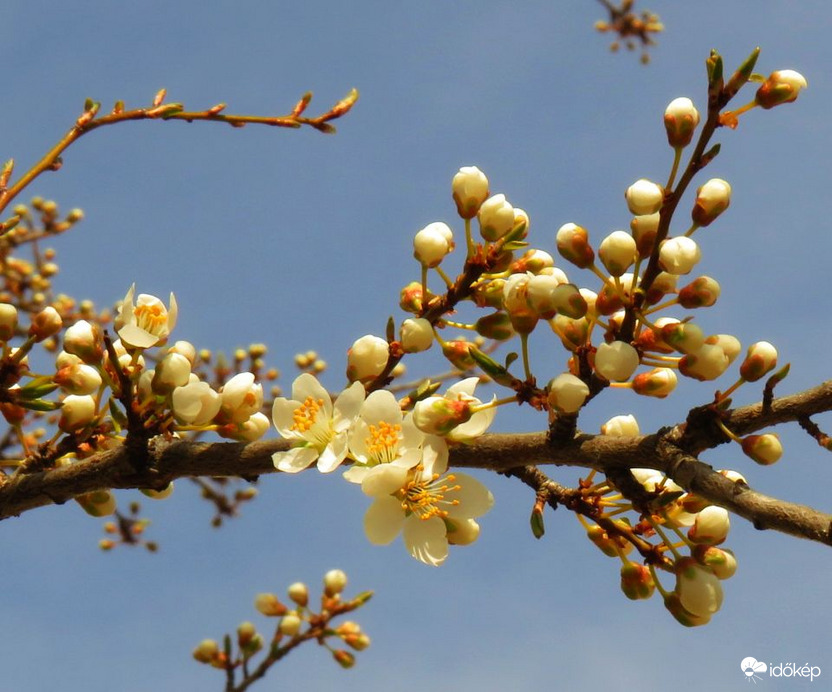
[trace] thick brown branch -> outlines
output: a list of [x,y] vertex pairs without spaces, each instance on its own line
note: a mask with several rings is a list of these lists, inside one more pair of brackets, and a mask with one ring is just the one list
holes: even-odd
[[[543,433],[485,435],[473,443],[451,449],[450,465],[504,472],[534,463],[592,468],[614,478],[637,466],[662,470],[687,489],[746,518],[759,528],[772,529],[829,544],[831,516],[809,508],[766,496],[733,483],[696,458],[702,452],[727,441],[717,426],[709,424],[706,408],[703,414],[689,418],[696,423],[683,423],[647,436],[625,437],[579,434],[572,439],[554,443]],[[136,466],[130,455],[137,453],[124,446],[60,468],[12,476],[0,488],[0,520],[52,503],[61,504],[83,493],[106,488],[162,488],[177,478],[207,476],[252,478],[275,471],[271,454],[288,449],[286,440],[272,440],[253,443],[207,443],[156,439],[150,441],[145,466]],[[724,419],[727,426],[740,435],[832,410],[832,380],[804,392],[776,399],[766,411],[760,403],[729,411]]]

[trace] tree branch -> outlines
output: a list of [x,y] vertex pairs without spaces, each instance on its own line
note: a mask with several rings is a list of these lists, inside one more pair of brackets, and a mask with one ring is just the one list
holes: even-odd
[[[646,467],[661,470],[684,488],[751,521],[758,529],[770,529],[832,545],[832,515],[764,495],[726,478],[695,457],[728,440],[715,422],[717,414],[706,407],[692,410],[687,421],[646,436],[629,437],[577,434],[572,440],[552,442],[545,433],[487,434],[470,444],[451,449],[450,466],[484,469],[503,473],[531,464],[585,467],[618,479],[631,468]],[[287,440],[272,440],[249,443],[208,443],[156,438],[150,441],[145,466],[136,466],[127,446],[104,452],[63,467],[14,475],[0,488],[0,520],[47,504],[61,504],[81,494],[102,489],[164,488],[171,481],[184,477],[239,477],[250,480],[267,473],[275,473],[271,454],[290,448]],[[720,417],[726,426],[740,436],[774,425],[796,421],[832,409],[832,379],[812,389],[775,399],[769,408],[761,403],[728,411]]]

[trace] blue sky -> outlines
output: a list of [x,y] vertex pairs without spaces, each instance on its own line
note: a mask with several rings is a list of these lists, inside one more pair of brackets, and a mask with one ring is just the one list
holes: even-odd
[[[706,332],[732,332],[745,344],[767,338],[794,367],[780,392],[794,392],[831,377],[826,352],[830,253],[828,175],[832,9],[823,1],[652,2],[667,27],[645,68],[634,54],[608,52],[608,38],[592,31],[602,9],[597,2],[320,2],[50,2],[7,0],[0,9],[3,26],[4,108],[0,109],[3,154],[24,170],[70,127],[86,98],[146,105],[159,88],[194,110],[225,100],[229,112],[282,114],[306,89],[314,90],[313,113],[358,87],[362,98],[334,136],[248,127],[241,131],[209,124],[133,123],[90,134],[66,152],[62,171],[40,178],[29,191],[87,211],[85,223],[57,241],[61,291],[105,305],[121,298],[133,280],[141,292],[177,295],[181,311],[176,337],[219,351],[264,341],[290,384],[292,355],[314,347],[332,364],[325,384],[341,387],[345,349],[363,333],[382,333],[403,284],[419,276],[411,254],[411,235],[432,220],[456,223],[449,182],[460,165],[477,165],[488,174],[492,187],[531,214],[531,243],[553,253],[554,233],[564,221],[580,222],[598,239],[629,222],[622,192],[637,178],[665,179],[671,162],[660,118],[669,100],[688,95],[704,110],[704,61],[712,47],[720,50],[730,69],[759,44],[758,70],[798,69],[810,82],[797,104],[745,116],[736,132],[719,132],[723,151],[707,172],[733,184],[733,205],[723,218],[697,236],[704,252],[700,270],[720,280],[724,294],[717,307],[697,317]],[[483,475],[497,498],[476,545],[454,551],[442,569],[430,569],[408,558],[400,543],[382,549],[367,544],[360,525],[367,499],[337,477],[264,478],[259,499],[220,530],[209,529],[210,510],[183,481],[168,502],[145,504],[161,553],[97,550],[101,524],[73,506],[45,508],[1,524],[3,588],[0,598],[0,691],[220,690],[223,676],[190,660],[190,650],[203,637],[218,637],[246,618],[267,625],[252,609],[253,594],[304,580],[315,585],[332,566],[345,569],[355,590],[376,589],[377,598],[356,617],[374,640],[349,673],[311,646],[287,659],[260,688],[363,690],[600,689],[742,689],[741,659],[815,664],[832,677],[826,637],[832,610],[827,588],[831,554],[818,545],[758,532],[737,518],[729,538],[741,568],[725,586],[725,605],[709,626],[687,631],[666,615],[659,599],[632,604],[617,591],[618,567],[585,540],[576,520],[564,510],[547,515],[547,536],[536,542],[527,528],[532,496],[516,483]],[[830,460],[798,429],[782,428],[786,453],[779,465],[761,470],[728,445],[706,456],[713,465],[737,468],[758,489],[829,511]],[[608,392],[582,416],[581,427],[591,433],[612,414],[634,411],[646,431],[680,421],[689,407],[710,399],[713,387],[688,383],[665,402],[648,402],[623,392]],[[561,371],[565,357],[548,335],[535,333],[534,364],[540,380]],[[494,431],[540,430],[546,422],[524,410],[498,414]],[[413,374],[438,370],[435,359],[414,361]],[[793,689],[800,682],[765,679],[765,689]],[[759,393],[748,387],[734,401],[753,402]],[[564,483],[576,478],[569,469],[552,471]]]

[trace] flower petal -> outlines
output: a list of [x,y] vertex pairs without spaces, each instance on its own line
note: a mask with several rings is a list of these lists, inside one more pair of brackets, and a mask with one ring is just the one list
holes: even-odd
[[448,543],[446,533],[446,527],[442,519],[435,516],[425,520],[420,519],[415,515],[411,515],[404,521],[403,538],[405,545],[412,557],[426,564],[433,566],[440,566],[446,558],[448,553]]
[[364,521],[365,534],[370,542],[376,545],[387,545],[392,542],[401,530],[404,519],[404,514],[399,501],[395,497],[387,496],[377,498],[370,506],[365,514]]
[[294,421],[293,415],[296,409],[302,406],[300,402],[281,397],[274,400],[272,415],[274,426],[283,438],[295,439],[301,436],[293,429]]
[[280,471],[288,473],[296,473],[305,469],[313,463],[318,458],[318,451],[313,447],[305,446],[303,447],[296,447],[284,452],[277,452],[273,454],[272,459],[276,468]]
[[339,466],[345,458],[347,453],[347,437],[346,433],[341,433],[334,436],[319,456],[317,464],[318,470],[324,473],[329,473]]
[[456,518],[474,518],[485,514],[493,507],[494,501],[493,495],[487,487],[477,479],[466,474],[453,472],[454,477],[460,488],[453,496],[460,503],[449,509],[449,514]]
[[362,492],[373,497],[383,497],[388,496],[402,488],[407,478],[408,470],[404,468],[390,464],[383,464],[372,468],[368,471],[362,483]]
[[365,400],[365,390],[363,385],[359,382],[355,382],[340,393],[336,400],[334,405],[333,420],[333,428],[338,432],[347,429],[358,415]]

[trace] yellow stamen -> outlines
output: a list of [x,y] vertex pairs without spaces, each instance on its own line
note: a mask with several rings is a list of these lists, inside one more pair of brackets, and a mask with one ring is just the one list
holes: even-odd
[[163,305],[155,304],[146,304],[135,307],[134,313],[138,327],[152,334],[157,334],[162,328],[166,327],[168,320],[167,312]]
[[401,424],[391,424],[381,420],[377,425],[369,424],[369,435],[366,437],[365,442],[369,455],[379,463],[388,463],[393,460],[398,456],[398,444],[400,440],[401,430]]
[[419,472],[422,467],[417,467],[415,477],[406,484],[399,494],[402,508],[405,512],[414,514],[424,521],[435,516],[445,519],[449,514],[448,510],[444,509],[439,505],[452,506],[460,505],[458,499],[446,499],[445,495],[462,489],[460,485],[449,485],[455,480],[455,476],[451,474],[444,478],[441,485],[436,482],[440,479],[439,474],[435,474],[428,480],[420,479]]
[[302,432],[306,432],[311,429],[316,420],[318,413],[323,406],[323,399],[313,399],[310,395],[293,413],[293,423],[290,429]]

